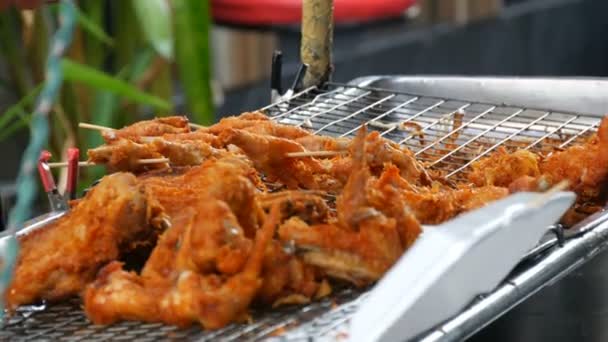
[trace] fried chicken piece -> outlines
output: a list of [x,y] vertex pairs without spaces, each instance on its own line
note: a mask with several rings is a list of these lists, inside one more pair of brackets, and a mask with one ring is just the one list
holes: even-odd
[[539,156],[527,150],[518,150],[512,153],[508,153],[504,147],[500,147],[496,152],[471,164],[471,171],[468,175],[469,181],[478,186],[492,185],[503,187],[507,187],[518,178],[525,176],[536,177],[540,176],[539,161]]
[[210,158],[218,157],[224,154],[229,153],[224,150],[214,148],[209,144],[203,141],[198,140],[190,141],[172,141],[161,138],[158,138],[151,141],[151,144],[156,152],[170,160],[171,165],[178,166],[193,166],[201,164],[206,160]]
[[221,143],[217,135],[212,134],[204,131],[205,130],[198,130],[193,132],[183,133],[179,133],[165,134],[160,137],[143,137],[139,139],[143,142],[151,142],[160,138],[166,141],[173,142],[184,143],[188,143],[192,141],[203,142],[208,144],[215,148],[221,148],[225,147]]
[[248,237],[253,237],[258,226],[261,209],[255,200],[256,192],[255,184],[260,181],[256,171],[246,159],[228,155],[222,158],[206,160],[203,164],[191,168],[186,171],[176,175],[145,175],[140,178],[140,182],[145,185],[147,190],[165,209],[168,215],[172,217],[189,206],[195,205],[202,199],[211,197],[224,201],[236,215],[240,225]]
[[539,167],[541,175],[537,177],[523,176],[513,181],[509,186],[511,192],[522,191],[543,191],[564,180],[568,181],[570,190],[577,193],[577,201],[574,206],[570,208],[560,222],[566,226],[572,226],[591,214],[602,209],[606,201],[606,190],[608,183],[608,117],[604,117],[601,122],[596,134],[584,144],[572,146],[563,151],[554,152],[542,160]]
[[286,153],[305,151],[303,147],[294,141],[282,138],[252,133],[243,130],[227,129],[219,137],[227,144],[233,144],[241,148],[244,152],[253,162],[256,168],[267,176],[270,181],[278,180],[291,189],[303,188],[308,189],[320,189],[328,191],[340,189],[341,185],[333,179],[324,165],[314,158],[309,157],[299,158],[289,158]]
[[328,136],[314,135],[307,135],[294,139],[294,141],[300,144],[308,151],[347,151],[351,143],[351,139],[347,138],[336,138]]
[[[506,197],[510,192],[507,188],[492,186],[477,187],[464,186],[455,189],[447,188],[436,189],[413,186],[400,176],[399,169],[392,165],[388,165],[377,182],[375,182],[367,188],[369,199],[378,207],[382,208],[386,211],[392,211],[391,217],[397,217],[404,212],[401,206],[403,202],[407,203],[416,219],[423,224],[440,224],[464,212],[478,208],[490,202]],[[411,237],[416,238],[418,231],[411,232],[401,232],[403,241],[411,241]],[[399,227],[404,227],[402,223]]]
[[298,190],[288,190],[269,194],[265,194],[258,196],[262,208],[269,210],[271,206],[278,203],[282,216],[281,220],[296,216],[309,224],[313,224],[327,222],[330,216],[330,209],[324,199],[313,192]]
[[161,136],[168,133],[185,133],[190,132],[189,123],[188,119],[183,116],[173,116],[169,117],[161,117],[150,120],[140,121],[133,124],[117,130],[110,130],[102,131],[102,136],[107,144],[110,144],[115,141],[121,139],[126,139],[138,142],[140,137],[149,136]]
[[380,136],[379,132],[375,131],[366,136],[366,146],[367,162],[372,170],[376,169],[381,171],[386,163],[391,163],[399,168],[401,176],[409,182],[416,185],[430,185],[432,180],[422,164],[416,160],[413,154],[410,150]]
[[160,206],[145,191],[132,174],[117,173],[104,178],[72,210],[56,221],[21,238],[19,256],[12,282],[6,296],[8,307],[13,309],[22,304],[26,304],[38,300],[57,300],[79,293],[88,282],[92,281],[100,267],[143,245],[150,245],[154,243],[162,225],[163,218]]
[[302,137],[311,135],[311,133],[301,128],[290,125],[281,124],[274,121],[269,120],[269,118],[260,112],[255,112],[251,113],[244,113],[238,116],[229,117],[221,119],[218,123],[211,126],[204,130],[206,132],[218,135],[227,130],[236,129],[243,130],[251,133],[289,139],[296,139]]
[[[427,186],[431,184],[433,180],[430,173],[425,169],[423,164],[416,160],[413,154],[410,150],[380,136],[378,132],[374,131],[366,137],[366,153],[367,163],[373,175],[378,176],[382,171],[385,164],[390,163],[397,166],[399,168],[401,176],[409,182],[415,185],[423,185]],[[332,177],[340,183],[345,184],[353,168],[353,159],[349,156],[338,156],[326,161],[327,167],[330,171]],[[435,178],[440,178],[438,173]],[[351,142],[351,150],[354,142]]]
[[[302,259],[307,263],[318,267],[330,276],[347,280],[360,286],[379,279],[401,255],[408,242],[402,240],[397,225],[397,220],[384,214],[385,208],[376,208],[369,200],[366,189],[373,180],[367,164],[365,128],[362,128],[352,144],[353,169],[342,194],[337,201],[338,222],[310,226],[297,217],[289,219],[279,229],[279,240],[286,242],[293,241],[299,250],[303,250]],[[411,215],[399,222],[415,226],[403,228],[409,231],[421,230],[417,221]],[[407,211],[407,205],[402,203],[401,209]]]
[[581,145],[575,145],[560,152],[555,152],[551,154],[541,162],[540,167],[541,172],[547,179],[550,184],[556,184],[563,180],[568,180],[570,189],[576,192],[579,197],[579,201],[595,201],[603,199],[608,181],[608,115],[602,119],[602,120],[595,136],[585,143]]
[[141,159],[162,158],[168,158],[172,166],[190,166],[199,165],[207,159],[218,157],[229,152],[224,149],[216,149],[204,141],[200,140],[170,140],[159,137],[152,138],[148,137],[145,143],[137,143],[133,141],[125,139],[120,139],[109,145],[106,144],[88,151],[89,161],[98,164],[103,164],[107,166],[109,171],[127,171],[138,173],[157,168],[164,168],[168,167],[167,163],[142,164]]
[[290,304],[294,304],[293,299],[299,299],[307,302],[316,297],[321,289],[321,275],[319,271],[316,267],[304,263],[302,259],[287,248],[279,241],[273,240],[268,247],[264,259],[264,263],[262,272],[263,276],[263,282],[255,300],[258,304],[276,306]]
[[605,201],[606,189],[608,182],[608,117],[604,117],[600,124],[597,134],[584,144],[570,147],[563,151],[554,152],[546,157],[540,156],[526,150],[519,150],[510,154],[503,149],[492,155],[473,164],[473,170],[469,175],[469,180],[478,185],[485,184],[494,184],[502,186],[508,186],[511,192],[524,191],[544,191],[564,180],[569,181],[569,189],[577,193],[577,203],[567,214],[562,222],[567,225],[572,225],[603,205]]
[[[120,265],[110,265],[101,272],[98,280],[87,288],[85,294],[85,312],[94,323],[107,324],[123,319],[140,320],[155,322],[163,322],[183,326],[196,322],[208,329],[217,329],[244,317],[251,302],[262,284],[261,273],[265,252],[272,238],[280,215],[278,206],[274,206],[261,229],[257,231],[254,243],[241,270],[227,277],[221,277],[216,274],[205,274],[198,272],[197,266],[179,262],[181,258],[174,258],[174,267],[168,270],[168,279],[164,281],[149,281],[145,275],[139,276],[133,273],[128,273],[120,269]],[[169,246],[168,254],[183,253],[184,258],[197,252],[192,248],[188,248],[179,238],[177,243]],[[198,216],[201,221],[188,226],[190,230],[206,230],[205,217]],[[201,233],[213,239],[213,234]],[[210,215],[207,219],[215,220]]]
[[139,160],[146,159],[154,159],[164,157],[152,145],[146,144],[142,144],[126,139],[120,139],[115,141],[111,144],[107,144],[87,151],[88,161],[92,163],[105,165],[109,172],[113,172],[126,171],[135,173],[139,173],[155,169],[160,169],[169,167],[165,162],[149,164],[142,164]]

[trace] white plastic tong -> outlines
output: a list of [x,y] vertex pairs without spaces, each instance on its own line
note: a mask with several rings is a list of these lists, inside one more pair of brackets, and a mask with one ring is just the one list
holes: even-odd
[[557,222],[576,199],[572,192],[553,192],[547,193],[518,193],[480,209],[467,213],[439,226],[426,227],[418,240],[401,258],[374,288],[350,321],[349,337],[351,341],[408,341],[458,313],[468,305],[478,295],[490,292],[502,281],[528,251],[534,247],[551,225]]

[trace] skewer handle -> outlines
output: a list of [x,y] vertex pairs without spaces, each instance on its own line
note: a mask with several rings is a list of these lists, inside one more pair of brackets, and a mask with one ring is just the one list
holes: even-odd
[[107,127],[93,124],[85,123],[80,122],[78,126],[81,128],[85,128],[90,129],[102,131],[112,131],[115,129]]

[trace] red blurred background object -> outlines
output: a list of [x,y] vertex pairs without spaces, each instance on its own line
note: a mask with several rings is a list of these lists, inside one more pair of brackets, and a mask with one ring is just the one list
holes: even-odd
[[59,0],[0,0],[0,11],[6,9],[10,6],[14,6],[19,9],[33,9],[44,4],[49,3],[54,3]]
[[[302,0],[212,0],[212,12],[214,20],[221,22],[232,24],[265,26],[299,24],[302,16]],[[415,4],[417,0],[334,0],[334,20],[336,24],[345,23],[365,22],[399,16],[410,7]]]

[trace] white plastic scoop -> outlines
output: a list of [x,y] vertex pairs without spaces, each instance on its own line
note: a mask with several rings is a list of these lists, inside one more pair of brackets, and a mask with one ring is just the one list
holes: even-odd
[[551,194],[527,193],[518,193],[474,211],[467,213],[439,226],[426,227],[420,238],[401,258],[372,290],[368,298],[359,308],[351,320],[349,337],[351,341],[408,341],[461,311],[479,294],[490,292],[502,281],[527,252],[534,247],[551,225],[557,222],[576,199],[572,192],[556,192]]

